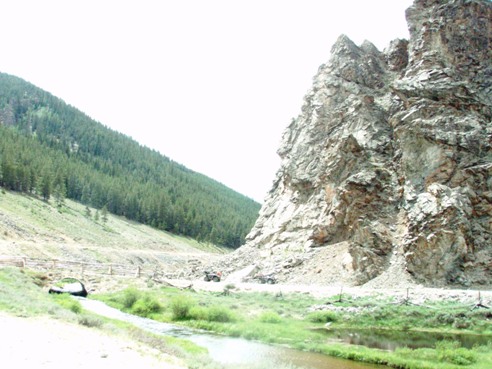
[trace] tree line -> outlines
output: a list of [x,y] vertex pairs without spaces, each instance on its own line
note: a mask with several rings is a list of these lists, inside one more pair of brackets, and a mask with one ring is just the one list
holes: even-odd
[[217,181],[188,169],[154,150],[144,147],[127,136],[112,130],[93,120],[83,113],[54,96],[19,78],[0,73],[0,187],[37,196],[47,200],[54,199],[56,204],[61,205],[65,197],[98,209],[102,209],[162,230],[233,248],[240,246],[257,218],[260,204],[230,189]]

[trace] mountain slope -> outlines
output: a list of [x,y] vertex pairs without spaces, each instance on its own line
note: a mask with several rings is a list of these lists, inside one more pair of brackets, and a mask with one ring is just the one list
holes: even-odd
[[192,171],[153,150],[142,146],[128,137],[107,128],[50,94],[16,77],[0,73],[0,186],[10,190],[36,195],[46,199],[54,198],[59,206],[65,197],[160,229],[233,248],[243,244],[245,236],[254,224],[260,205],[254,201],[201,174]]
[[131,221],[123,217],[108,215],[106,219],[97,216],[97,210],[67,199],[61,210],[35,197],[2,190],[0,194],[0,256],[15,256],[49,260],[75,261],[92,264],[100,263],[105,264],[139,265],[148,269],[157,268],[171,275],[195,267],[201,263],[215,259],[221,254],[225,253],[226,249],[198,242],[189,238],[182,237]]

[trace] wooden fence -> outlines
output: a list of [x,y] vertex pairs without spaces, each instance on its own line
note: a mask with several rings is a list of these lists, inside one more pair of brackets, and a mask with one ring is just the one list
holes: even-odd
[[153,277],[151,278],[161,277],[172,278],[172,275],[166,275],[163,271],[156,268],[145,267],[140,265],[101,263],[87,263],[75,261],[52,259],[45,259],[21,257],[3,256],[0,255],[0,266],[11,266],[30,269],[44,272],[57,271],[61,270],[83,276],[88,275],[106,275],[138,278],[143,277]]

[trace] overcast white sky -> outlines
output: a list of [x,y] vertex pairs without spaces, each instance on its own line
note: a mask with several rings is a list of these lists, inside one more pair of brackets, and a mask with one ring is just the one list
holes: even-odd
[[319,65],[329,60],[331,47],[340,34],[345,34],[359,45],[366,39],[372,42],[382,51],[394,38],[409,38],[404,13],[412,0],[291,0],[118,0],[89,0],[79,1],[57,0],[0,0],[0,20],[1,48],[0,71],[18,76],[55,95],[106,126],[130,136],[142,144],[157,150],[173,160],[219,181],[239,192],[261,202],[271,186],[280,162],[276,153],[282,133],[292,119],[299,114],[303,97],[310,87]]

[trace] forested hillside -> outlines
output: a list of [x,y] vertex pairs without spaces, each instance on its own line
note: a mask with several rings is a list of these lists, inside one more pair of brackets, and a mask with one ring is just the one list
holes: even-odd
[[201,174],[192,171],[157,152],[141,145],[127,136],[109,129],[58,98],[17,77],[0,73],[0,186],[7,189],[41,197],[57,206],[63,206],[63,199],[68,198],[93,207],[171,232],[233,248],[240,246],[257,218],[260,204]]

